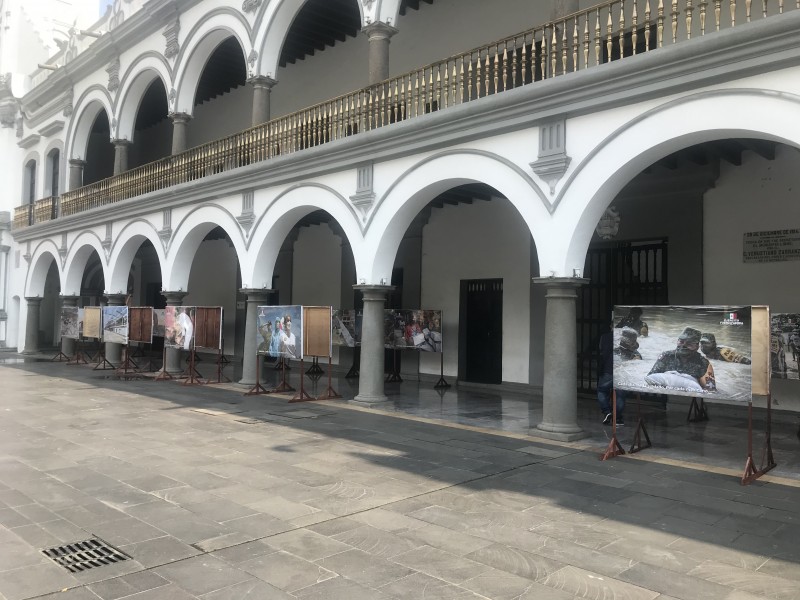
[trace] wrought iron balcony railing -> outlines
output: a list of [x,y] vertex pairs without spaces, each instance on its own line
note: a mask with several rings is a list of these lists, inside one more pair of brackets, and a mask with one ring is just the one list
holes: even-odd
[[38,200],[33,203],[15,207],[12,223],[12,228],[16,229],[55,219],[57,215],[58,197],[52,196]]
[[[60,201],[60,216],[68,216],[144,194],[301,150],[533,83],[663,47],[793,9],[800,9],[800,0],[762,0],[754,15],[752,0],[738,3],[734,0],[612,0],[520,33],[276,119],[225,138],[208,143],[62,194]],[[14,228],[41,221],[37,212],[33,220],[15,216]]]

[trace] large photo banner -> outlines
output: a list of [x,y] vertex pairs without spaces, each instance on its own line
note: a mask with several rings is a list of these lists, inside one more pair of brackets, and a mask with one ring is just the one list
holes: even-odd
[[102,335],[102,311],[101,307],[85,307],[83,310],[83,337],[88,338],[95,338],[100,339]]
[[153,337],[165,337],[165,309],[153,309]]
[[713,398],[745,402],[752,400],[752,373],[751,306],[615,306],[613,318],[614,329],[613,386],[620,390]]
[[106,306],[102,307],[103,337],[103,341],[122,344],[128,344],[128,319],[129,315],[127,306]]
[[153,311],[152,307],[129,307],[129,329],[128,342],[152,343],[153,333]]
[[257,350],[258,354],[274,357],[293,358],[299,359],[303,357],[302,352],[303,315],[302,306],[297,305],[289,306],[257,306]]
[[386,309],[384,315],[385,348],[414,350],[428,352],[442,352],[441,310]]
[[194,333],[195,307],[191,306],[167,306],[164,310],[164,331],[165,347],[187,350],[193,349]]
[[80,309],[77,307],[62,307],[60,318],[60,337],[63,338],[78,339],[80,336],[80,330],[81,322]]
[[223,344],[222,328],[223,326],[223,307],[197,307],[195,315],[195,327],[194,331],[195,343],[195,348],[200,348],[212,350],[222,350]]
[[771,318],[771,328],[770,351],[771,373],[773,378],[780,379],[800,380],[800,313],[772,313]]
[[333,339],[333,345],[349,347],[361,346],[361,337],[362,313],[353,309],[348,310],[334,309],[332,317]]
[[322,357],[332,357],[332,307],[303,306],[303,356]]

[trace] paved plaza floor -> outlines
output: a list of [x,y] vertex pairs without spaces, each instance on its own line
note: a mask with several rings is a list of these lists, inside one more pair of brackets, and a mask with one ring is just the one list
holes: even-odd
[[[177,382],[121,381],[87,367],[28,360],[5,353],[0,360],[0,600],[33,598],[170,600],[277,599],[361,600],[400,599],[709,599],[800,598],[800,486],[796,414],[776,413],[773,438],[778,468],[749,486],[740,486],[747,411],[714,405],[709,423],[686,424],[685,407],[644,407],[655,447],[637,455],[599,461],[608,435],[592,402],[581,403],[580,418],[590,437],[573,444],[557,443],[530,435],[542,408],[524,395],[452,388],[441,396],[422,383],[387,386],[391,401],[379,411],[346,403],[356,390],[344,378],[334,382],[346,400],[289,404],[286,396],[244,396],[238,386],[184,386]],[[118,561],[72,573],[40,552],[94,538],[122,551]],[[633,429],[631,412],[621,436],[626,447]]]

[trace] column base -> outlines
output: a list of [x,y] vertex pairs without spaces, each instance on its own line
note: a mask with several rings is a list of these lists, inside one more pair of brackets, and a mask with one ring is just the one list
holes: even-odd
[[576,425],[572,426],[547,423],[540,423],[534,428],[530,429],[530,434],[534,436],[541,437],[558,441],[571,442],[589,437],[589,434]]
[[363,395],[359,394],[348,402],[356,405],[370,407],[384,404],[388,402],[388,397],[384,395],[370,396],[372,395]]

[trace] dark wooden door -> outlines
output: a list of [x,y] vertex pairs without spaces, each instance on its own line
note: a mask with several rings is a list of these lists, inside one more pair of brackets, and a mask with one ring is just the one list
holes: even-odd
[[464,381],[479,383],[502,384],[502,347],[503,279],[486,279],[484,280],[461,280],[459,327],[459,378]]

